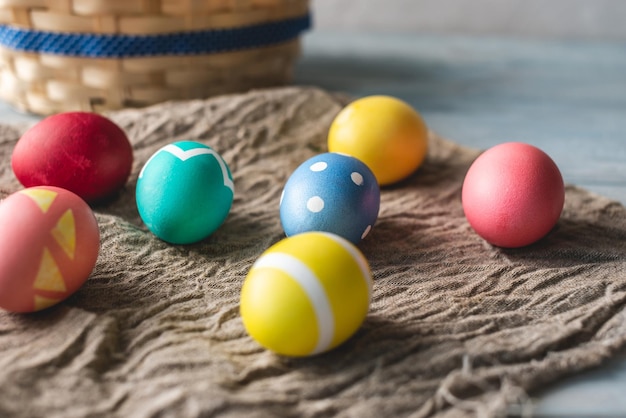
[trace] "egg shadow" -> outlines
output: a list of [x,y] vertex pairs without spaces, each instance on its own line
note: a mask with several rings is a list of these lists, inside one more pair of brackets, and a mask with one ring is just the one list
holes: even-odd
[[142,223],[137,207],[136,200],[136,181],[133,180],[126,183],[124,187],[120,189],[115,193],[101,200],[89,204],[95,212],[98,213],[117,217],[135,225],[141,225]]
[[409,216],[401,218],[387,217],[379,219],[370,233],[364,240],[357,245],[366,258],[375,277],[383,272],[389,271],[390,268],[396,271],[409,268],[414,268],[423,263],[441,262],[447,255],[440,251],[441,245],[447,243],[455,245],[455,235],[434,235],[412,221]]
[[585,220],[562,218],[550,232],[540,240],[528,246],[517,248],[499,248],[499,251],[511,261],[543,267],[567,267],[585,264],[605,263],[622,261],[626,261],[626,230]]
[[355,368],[362,369],[365,362],[371,367],[375,367],[382,361],[391,363],[400,360],[409,354],[417,352],[432,345],[432,340],[428,339],[420,340],[414,338],[419,332],[419,326],[387,318],[383,315],[378,313],[370,313],[356,332],[348,339],[337,347],[321,354],[308,357],[287,357],[279,356],[282,363],[290,367],[305,370],[316,375],[331,375],[339,369],[344,370]]

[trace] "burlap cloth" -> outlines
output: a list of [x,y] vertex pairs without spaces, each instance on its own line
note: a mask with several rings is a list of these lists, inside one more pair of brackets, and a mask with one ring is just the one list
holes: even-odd
[[[124,191],[109,204],[95,208],[102,235],[102,248],[95,270],[83,288],[64,303],[43,312],[27,315],[0,313],[0,417],[119,417],[296,416],[301,417],[494,416],[524,401],[527,393],[563,376],[597,365],[617,352],[626,342],[626,210],[622,205],[572,186],[567,187],[565,209],[557,227],[544,240],[527,248],[508,250],[491,247],[474,234],[465,220],[459,198],[464,174],[477,153],[431,134],[429,155],[423,167],[405,182],[383,190],[379,220],[360,248],[370,261],[375,281],[372,308],[362,328],[346,344],[328,354],[302,359],[281,358],[262,349],[246,335],[238,311],[240,286],[252,262],[268,247],[283,237],[278,215],[279,195],[288,176],[303,160],[325,150],[327,129],[346,100],[315,89],[286,88],[191,102],[165,104],[142,110],[125,110],[109,115],[127,131],[136,151],[132,177]],[[189,139],[205,142],[220,152],[232,170],[236,186],[235,201],[227,221],[215,234],[199,244],[175,247],[157,239],[141,224],[133,197],[138,172],[151,153],[168,142]],[[10,170],[10,154],[22,128],[0,128],[0,197],[20,188]]]

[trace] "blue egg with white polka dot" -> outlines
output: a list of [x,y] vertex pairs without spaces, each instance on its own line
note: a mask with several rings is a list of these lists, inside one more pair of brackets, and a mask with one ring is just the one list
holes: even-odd
[[311,158],[299,166],[291,175],[285,185],[280,202],[280,220],[286,236],[292,236],[304,232],[317,231],[330,232],[343,237],[356,245],[367,236],[377,219],[380,205],[380,188],[374,175],[364,163],[354,157],[337,153],[323,153]]

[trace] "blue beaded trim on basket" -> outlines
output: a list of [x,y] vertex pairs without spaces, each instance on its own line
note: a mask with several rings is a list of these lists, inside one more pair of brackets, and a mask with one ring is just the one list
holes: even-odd
[[291,40],[310,27],[312,21],[309,14],[303,16],[280,21],[235,28],[151,35],[123,35],[62,33],[27,30],[0,24],[0,45],[16,50],[27,52],[55,54],[69,56],[100,58],[114,58],[168,55],[185,55],[214,53],[266,46]]

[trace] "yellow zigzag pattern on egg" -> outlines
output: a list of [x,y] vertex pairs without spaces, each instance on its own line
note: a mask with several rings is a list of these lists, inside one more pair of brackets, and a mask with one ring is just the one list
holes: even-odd
[[56,197],[57,197],[58,193],[49,190],[41,189],[29,189],[19,192],[25,195],[32,199],[38,206],[44,214],[46,213],[52,204]]
[[33,288],[40,290],[62,292],[66,292],[67,290],[63,277],[53,257],[48,248],[44,247],[43,254]]
[[[49,249],[45,246],[33,287],[35,289],[47,291],[66,292],[67,288],[62,274]],[[75,256],[76,242],[76,231],[74,214],[70,208],[59,219],[54,227],[50,232],[52,236],[69,258],[73,260]],[[20,192],[34,201],[43,213],[47,213],[54,201],[58,195],[56,192],[43,189],[28,189]],[[59,299],[48,298],[36,295],[34,297],[35,310],[41,310],[58,303]]]
[[55,227],[50,231],[55,240],[61,247],[70,259],[74,259],[76,243],[75,220],[72,210],[68,209],[59,219]]
[[35,311],[39,311],[45,309],[54,305],[60,302],[62,300],[60,299],[48,298],[36,295],[34,297],[34,309]]

